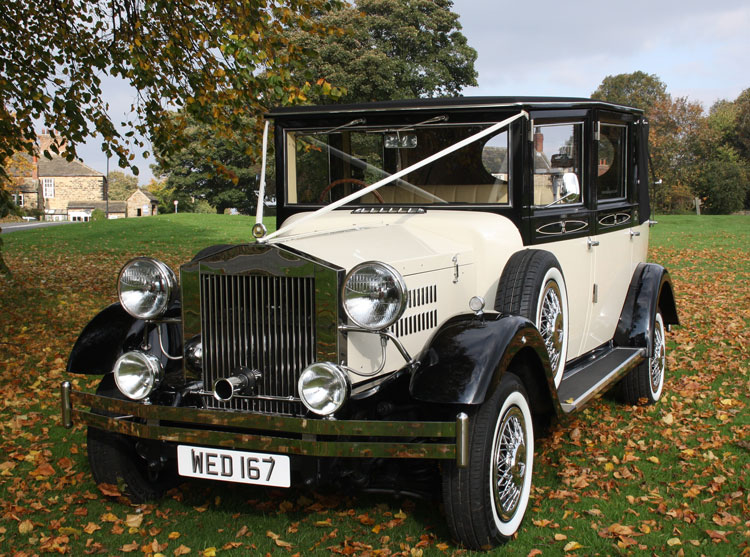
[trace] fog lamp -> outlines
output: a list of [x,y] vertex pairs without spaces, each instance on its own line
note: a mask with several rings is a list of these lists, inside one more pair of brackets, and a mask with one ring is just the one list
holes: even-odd
[[298,388],[302,402],[310,411],[323,416],[331,415],[343,406],[351,392],[351,383],[348,375],[341,367],[329,362],[321,362],[312,364],[303,370],[298,382]]
[[163,368],[159,359],[152,355],[137,351],[124,353],[116,362],[113,371],[117,387],[127,397],[134,400],[141,400],[147,397],[161,382],[163,375]]

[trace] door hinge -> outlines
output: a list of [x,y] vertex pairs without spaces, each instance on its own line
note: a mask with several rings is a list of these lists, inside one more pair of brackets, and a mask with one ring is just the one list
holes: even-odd
[[593,290],[592,301],[593,303],[597,303],[598,301],[598,284],[594,283],[593,286]]
[[453,283],[457,283],[459,279],[459,271],[458,256],[454,255],[452,259],[452,261],[454,265],[454,274]]

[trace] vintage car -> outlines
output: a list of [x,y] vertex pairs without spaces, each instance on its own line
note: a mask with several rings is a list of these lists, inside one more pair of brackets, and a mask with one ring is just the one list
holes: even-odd
[[[665,268],[646,261],[650,221],[647,163],[648,124],[640,110],[586,99],[493,97],[416,100],[353,105],[285,107],[266,115],[266,135],[273,121],[278,229],[268,234],[260,211],[248,244],[209,246],[175,272],[158,260],[140,256],[124,265],[118,279],[119,302],[105,309],[87,325],[71,351],[68,372],[104,375],[95,395],[72,389],[68,382],[62,384],[63,424],[86,423],[90,466],[96,482],[118,484],[134,500],[156,497],[182,476],[282,487],[348,481],[362,489],[396,489],[396,477],[430,480],[435,493],[441,483],[446,520],[457,543],[469,548],[488,548],[515,536],[527,509],[532,479],[535,435],[553,420],[575,412],[611,388],[628,404],[653,403],[662,395],[665,370],[665,331],[678,321],[672,284]],[[266,136],[259,199],[265,199]]]

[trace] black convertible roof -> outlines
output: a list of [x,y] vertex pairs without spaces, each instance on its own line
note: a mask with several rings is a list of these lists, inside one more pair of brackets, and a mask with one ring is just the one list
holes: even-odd
[[306,105],[279,107],[273,109],[264,117],[273,118],[290,116],[327,115],[366,112],[387,112],[455,109],[484,109],[516,107],[520,109],[559,108],[606,108],[640,114],[644,111],[640,109],[623,106],[587,98],[526,96],[518,97],[499,96],[495,97],[449,97],[383,101],[368,103],[345,104]]

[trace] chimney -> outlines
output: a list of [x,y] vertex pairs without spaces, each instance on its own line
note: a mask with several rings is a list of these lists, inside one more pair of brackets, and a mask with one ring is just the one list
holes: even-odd
[[544,137],[540,130],[541,129],[537,127],[533,136],[534,147],[535,151],[540,153],[543,152],[543,141]]

